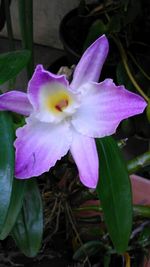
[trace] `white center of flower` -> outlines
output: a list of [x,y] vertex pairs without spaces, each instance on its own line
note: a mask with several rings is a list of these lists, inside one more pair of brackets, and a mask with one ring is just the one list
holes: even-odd
[[75,94],[63,86],[63,84],[57,83],[51,83],[44,85],[42,89],[41,87],[39,98],[39,108],[35,115],[39,120],[47,122],[53,122],[57,123],[61,121],[66,118],[68,118],[69,119],[79,106],[80,105],[79,96]]

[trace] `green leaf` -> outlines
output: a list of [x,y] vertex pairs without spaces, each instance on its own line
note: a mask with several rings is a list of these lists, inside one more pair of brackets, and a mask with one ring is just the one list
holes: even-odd
[[11,79],[17,75],[27,64],[30,58],[30,51],[26,50],[20,50],[22,51],[17,51],[6,53],[1,54],[0,57],[0,85]]
[[104,267],[109,267],[110,265],[111,259],[111,255],[109,254],[105,254],[104,257]]
[[149,102],[146,109],[146,113],[149,124],[150,122],[150,102]]
[[43,231],[43,213],[41,196],[37,185],[36,181],[32,179],[31,181],[31,179],[26,182],[26,189],[25,198],[23,204],[23,206],[19,215],[16,223],[13,229],[11,234],[17,245],[24,254],[29,257],[34,257],[38,252],[40,248],[41,244],[42,237]]
[[103,21],[99,19],[100,20],[97,20],[93,23],[89,29],[89,31],[86,39],[84,45],[83,51],[85,51],[99,36],[107,32],[107,24],[103,24],[105,23]]
[[122,85],[122,84],[127,88],[129,89],[127,90],[134,91],[134,87],[128,76],[124,67],[122,63],[120,63],[122,62],[118,63],[116,71],[117,81],[118,84]]
[[103,244],[99,241],[90,241],[84,244],[77,250],[76,251],[73,256],[73,259],[76,260],[82,260],[88,256],[89,257],[96,254],[100,249],[102,245]]
[[14,137],[14,133],[12,119],[10,114],[6,112],[0,112],[0,232],[2,231],[3,225],[5,221],[10,201],[12,186],[14,175],[14,149],[13,145]]
[[124,20],[123,22],[124,26],[125,26],[129,24],[130,24],[130,27],[133,23],[134,27],[136,25],[136,21],[135,21],[138,16],[141,15],[142,9],[142,5],[141,7],[142,1],[138,0],[130,0],[128,4],[127,10],[128,11],[124,13]]
[[122,14],[117,14],[115,15],[111,17],[110,16],[110,20],[108,24],[108,32],[112,34],[113,33],[117,33],[121,31],[121,25],[122,27],[121,22],[122,18]]
[[150,244],[150,227],[149,225],[145,225],[145,228],[144,225],[142,225],[140,230],[141,230],[140,234],[137,241],[140,246],[143,247],[148,246],[149,248]]
[[115,248],[118,253],[124,253],[128,247],[128,243],[131,231],[132,223],[132,202],[131,187],[130,182],[124,160],[117,144],[112,137],[107,137],[100,139],[96,139],[98,152],[99,156],[100,176],[97,188],[97,193],[102,205],[105,220],[108,231]]
[[23,203],[24,194],[26,186],[26,181],[24,180],[20,180],[14,179],[12,190],[12,191],[9,208],[7,214],[4,225],[3,226],[2,232],[0,234],[0,239],[2,240],[6,238],[9,234],[14,226]]

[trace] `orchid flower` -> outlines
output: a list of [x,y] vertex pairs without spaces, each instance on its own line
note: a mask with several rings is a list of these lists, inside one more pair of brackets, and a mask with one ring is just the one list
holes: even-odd
[[97,150],[94,138],[102,137],[114,134],[121,120],[143,112],[146,106],[146,103],[143,98],[125,89],[124,86],[116,86],[111,79],[106,79],[102,82],[98,83],[101,70],[107,56],[109,47],[107,38],[103,35],[92,44],[84,53],[76,67],[72,81],[70,85],[64,75],[56,75],[51,73],[44,69],[42,65],[38,65],[28,85],[27,93],[16,91],[7,92],[0,96],[0,110],[9,110],[27,116],[25,125],[16,131],[17,138],[14,143],[16,153],[15,176],[21,179],[38,176],[47,171],[70,150],[78,169],[81,182],[86,186],[90,188],[95,188],[97,184],[99,167]]

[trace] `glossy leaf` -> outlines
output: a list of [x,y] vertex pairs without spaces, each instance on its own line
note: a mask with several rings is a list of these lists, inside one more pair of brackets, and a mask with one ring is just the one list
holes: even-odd
[[107,32],[108,28],[107,30],[108,27],[107,24],[103,24],[105,23],[101,20],[99,19],[97,20],[90,26],[88,34],[84,44],[83,52],[84,51],[99,37],[99,36]]
[[22,206],[23,202],[24,194],[26,186],[26,181],[24,180],[20,180],[14,179],[12,190],[12,191],[9,208],[7,214],[4,225],[3,226],[2,232],[0,234],[0,239],[2,240],[6,238],[9,234],[14,226],[15,222],[16,222],[17,218]]
[[78,249],[76,251],[73,256],[73,259],[76,260],[82,260],[88,256],[89,257],[96,254],[99,250],[100,251],[102,243],[99,241],[90,241],[84,244]]
[[22,209],[21,210],[15,225],[12,231],[12,236],[20,250],[27,256],[30,257],[34,257],[38,252],[40,248],[41,244],[43,229],[43,217],[42,202],[40,193],[37,185],[36,180],[31,179],[27,181],[26,182],[26,191]]
[[21,50],[23,51],[17,51],[0,54],[0,84],[2,84],[16,76],[27,64],[30,58],[30,51],[26,50]]
[[12,189],[12,185],[14,177],[14,149],[13,145],[14,137],[14,133],[12,119],[10,114],[6,112],[0,112],[0,232],[2,231],[3,225],[5,221],[10,201],[11,193]]
[[130,180],[129,179],[127,170],[119,148],[116,141],[111,137],[106,137],[101,139],[97,139],[97,147],[99,155],[99,162],[100,170],[99,174],[100,176],[97,188],[97,193],[102,205],[103,210],[104,214],[105,222],[107,226],[109,234],[117,252],[122,253],[126,251],[131,231],[132,223],[132,201]]

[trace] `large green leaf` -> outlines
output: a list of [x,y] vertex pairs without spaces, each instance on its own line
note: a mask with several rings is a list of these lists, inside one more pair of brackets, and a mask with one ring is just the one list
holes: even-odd
[[38,252],[40,248],[42,238],[43,230],[43,217],[42,202],[41,197],[36,181],[32,179],[33,180],[28,180],[26,186],[26,191],[23,206],[19,215],[16,223],[13,229],[11,234],[17,245],[24,254],[29,257],[34,257]]
[[14,150],[13,146],[14,134],[12,119],[10,114],[6,112],[0,112],[0,232],[1,232],[3,225],[5,221],[10,201],[12,186],[14,175]]
[[29,62],[30,56],[30,51],[26,50],[20,50],[22,51],[17,51],[0,54],[0,84],[2,84],[16,76],[27,64]]
[[24,194],[26,187],[26,181],[24,180],[20,180],[14,179],[12,190],[11,199],[10,198],[10,203],[5,221],[4,225],[3,226],[2,232],[0,234],[0,239],[2,240],[6,238],[9,234],[14,226],[15,222],[16,222],[17,218],[22,206],[23,202]]
[[117,143],[112,137],[107,137],[96,140],[99,157],[99,174],[100,176],[98,184],[97,189],[98,196],[101,202],[103,209],[105,221],[108,229],[109,234],[117,252],[122,253],[126,251],[131,231],[132,223],[132,200],[130,180],[129,179],[127,170],[121,153]]

